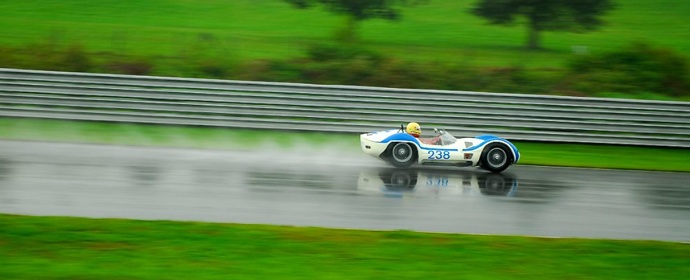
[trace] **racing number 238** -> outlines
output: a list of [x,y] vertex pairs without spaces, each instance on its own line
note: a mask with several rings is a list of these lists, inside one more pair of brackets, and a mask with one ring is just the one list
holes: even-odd
[[435,159],[439,160],[444,159],[449,159],[450,157],[450,152],[448,151],[439,151],[431,150],[429,151],[428,152],[428,159]]

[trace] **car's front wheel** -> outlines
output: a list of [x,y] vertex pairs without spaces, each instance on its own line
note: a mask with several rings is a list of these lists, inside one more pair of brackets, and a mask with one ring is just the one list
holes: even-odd
[[481,167],[489,171],[497,173],[503,171],[510,165],[512,161],[511,156],[508,150],[505,145],[499,144],[491,144],[484,148],[480,159],[481,161]]
[[390,150],[389,161],[393,166],[398,167],[408,167],[414,163],[416,159],[416,155],[415,150],[409,143],[400,142],[398,143],[394,143]]

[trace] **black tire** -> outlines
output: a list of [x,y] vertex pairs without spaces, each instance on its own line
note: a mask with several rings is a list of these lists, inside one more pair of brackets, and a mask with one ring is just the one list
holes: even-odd
[[416,150],[413,146],[408,143],[402,142],[392,143],[389,153],[389,161],[393,166],[401,168],[408,167],[415,163],[417,155]]
[[484,148],[480,159],[482,168],[492,172],[497,173],[501,172],[511,165],[512,161],[512,156],[508,149],[505,145],[501,144],[491,144]]

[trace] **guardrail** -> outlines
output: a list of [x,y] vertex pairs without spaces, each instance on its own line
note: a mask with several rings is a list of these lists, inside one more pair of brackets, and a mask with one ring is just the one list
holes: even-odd
[[238,81],[40,71],[0,68],[0,116],[15,117],[186,125],[310,131],[358,133],[396,127],[409,121],[418,121],[426,128],[441,127],[458,136],[489,133],[515,140],[571,142],[676,147],[690,147],[690,102],[677,102],[548,96],[541,95],[484,93],[476,92],[429,90]]

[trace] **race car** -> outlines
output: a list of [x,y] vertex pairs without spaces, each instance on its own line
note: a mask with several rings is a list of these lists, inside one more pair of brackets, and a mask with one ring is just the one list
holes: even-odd
[[517,148],[509,140],[488,134],[458,139],[443,129],[434,129],[435,136],[428,138],[417,138],[405,132],[405,128],[401,125],[400,129],[394,129],[382,131],[365,133],[360,135],[361,149],[367,154],[385,161],[396,167],[408,167],[414,164],[429,165],[460,166],[476,166],[495,173],[501,172],[513,164],[519,162],[520,154]]

